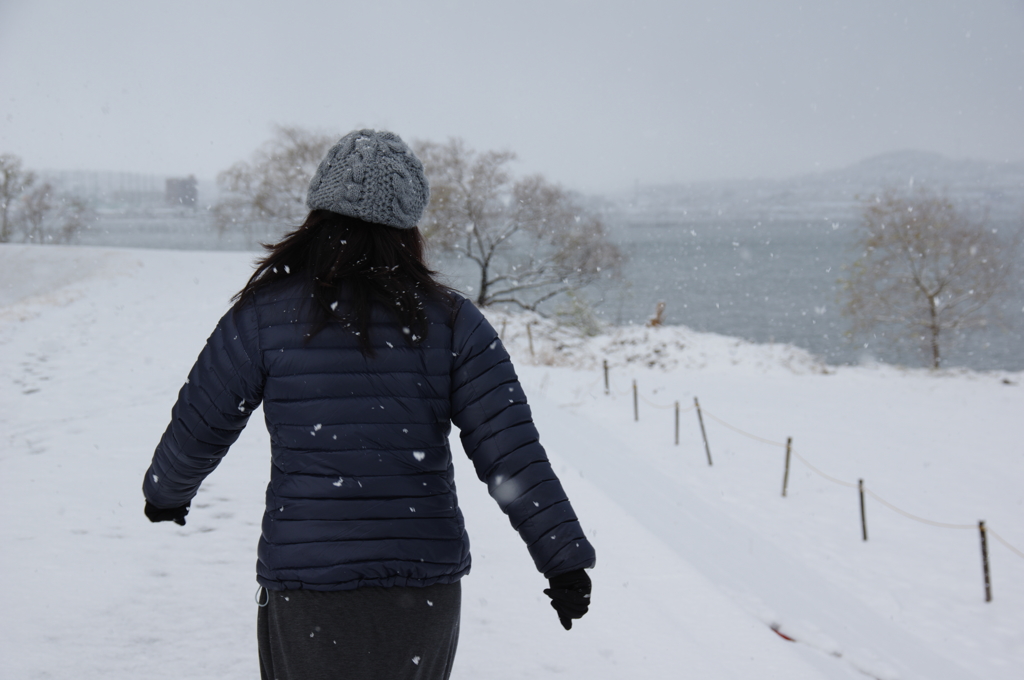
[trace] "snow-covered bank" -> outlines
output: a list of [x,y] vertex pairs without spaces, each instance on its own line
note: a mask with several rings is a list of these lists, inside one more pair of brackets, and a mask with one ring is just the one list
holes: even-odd
[[[989,528],[1018,549],[1024,547],[1024,461],[1017,451],[1024,428],[1021,373],[907,369],[891,366],[827,367],[800,349],[782,345],[760,345],[677,327],[616,329],[611,335],[575,341],[537,319],[497,315],[493,321],[504,328],[542,427],[549,417],[563,424],[553,432],[572,434],[557,450],[683,556],[747,607],[751,614],[814,649],[844,657],[850,665],[876,677],[959,677],[959,666],[983,677],[1011,677],[1024,663],[1024,636],[1018,632],[1024,619],[1024,557],[989,537],[996,601],[984,604],[977,520],[986,519]],[[900,515],[867,496],[868,543],[862,541],[856,482],[861,478],[872,492],[903,510],[955,528],[923,524]],[[794,459],[785,500],[781,497],[786,437],[809,463],[844,484],[828,480]],[[688,408],[696,396],[702,403],[715,466],[708,468],[696,413]],[[604,395],[601,357],[611,365],[610,394]],[[679,447],[674,445],[675,401],[682,405]],[[631,381],[639,383],[639,422],[634,422]],[[621,459],[644,471],[630,475],[614,468]],[[587,366],[587,374],[544,364]],[[573,429],[564,426],[569,414],[583,418]],[[672,502],[677,507],[665,517],[656,510]],[[611,449],[614,458],[600,465],[600,452]],[[717,526],[718,512],[730,518],[729,526]],[[723,426],[716,416],[756,438]],[[748,563],[733,573],[733,563],[746,557]]]
[[[1024,544],[1024,460],[1019,454],[1024,406],[1020,375],[906,371],[890,368],[827,368],[793,347],[759,346],[679,328],[635,329],[587,340],[537,326],[532,358],[522,321],[509,319],[504,328],[549,452],[598,551],[593,611],[566,634],[540,592],[546,584],[466,461],[458,466],[461,498],[473,544],[475,568],[466,581],[457,678],[581,677],[826,678],[1015,678],[1024,661],[1024,561],[999,544],[991,545],[995,602],[983,603],[977,532],[922,526],[868,501],[869,542],[861,541],[856,491],[830,483],[794,461],[787,499],[781,499],[783,451],[706,421],[715,466],[708,468],[694,412],[683,413],[680,446],[673,445],[673,401],[688,405],[696,395],[709,413],[774,442],[793,436],[795,449],[825,472],[847,482],[862,478],[884,498],[918,515],[944,522],[970,524],[982,518],[1016,547]],[[83,271],[61,259],[63,249],[2,246],[0,250],[0,290],[8,285],[15,260],[63,272],[0,307],[0,509],[9,520],[0,529],[0,571],[12,585],[0,596],[0,677],[255,677],[255,551],[269,459],[267,437],[257,416],[197,499],[187,526],[150,525],[141,514],[141,477],[180,385],[210,330],[248,274],[252,254],[79,248]],[[599,367],[604,357],[612,364],[612,393],[605,396]],[[633,422],[631,380],[641,386],[640,422]],[[769,623],[800,642],[791,644],[771,631]],[[22,286],[32,265],[16,271]]]
[[810,373],[825,374],[829,369],[821,360],[805,350],[789,344],[758,344],[718,334],[695,331],[684,326],[662,326],[658,327],[634,326],[611,327],[593,337],[534,313],[495,311],[487,311],[492,324],[501,334],[505,345],[524,360],[536,365],[563,366],[586,370],[596,370],[606,359],[611,367],[647,368],[668,371],[676,369],[700,369],[741,366],[746,369],[767,370],[781,370],[798,374]]

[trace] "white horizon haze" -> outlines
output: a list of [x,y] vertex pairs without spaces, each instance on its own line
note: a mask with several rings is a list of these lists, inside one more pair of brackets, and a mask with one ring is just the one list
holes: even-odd
[[212,178],[269,139],[276,123],[340,134],[359,127],[389,128],[408,140],[460,137],[477,149],[508,149],[517,153],[521,172],[539,172],[567,187],[586,192],[617,191],[634,186],[726,178],[777,178],[844,166],[886,151],[914,149],[1000,162],[1024,160],[1024,3],[1019,0],[866,0],[862,3],[735,0],[712,2],[537,0],[494,2],[389,0],[371,3],[298,1],[289,4],[187,0],[165,4],[104,0],[96,2],[5,0],[0,6],[0,153],[15,153],[32,169],[117,171]]

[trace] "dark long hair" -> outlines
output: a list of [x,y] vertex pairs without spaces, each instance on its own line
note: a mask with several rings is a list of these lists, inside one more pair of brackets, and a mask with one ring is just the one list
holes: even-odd
[[[413,345],[421,342],[427,335],[428,325],[424,304],[428,299],[438,300],[450,307],[453,300],[452,291],[435,280],[436,274],[424,263],[424,242],[418,229],[401,229],[375,224],[324,210],[312,210],[302,225],[275,244],[262,244],[268,253],[257,262],[257,267],[245,286],[233,299],[237,308],[249,300],[260,288],[298,276],[303,278],[313,296],[311,327],[306,342],[324,329],[332,319],[353,323],[359,332],[360,344],[363,354],[374,354],[369,338],[370,311],[375,304],[390,310],[402,326],[411,330],[405,336]],[[339,309],[337,303],[342,289],[346,290],[351,303],[346,309]]]

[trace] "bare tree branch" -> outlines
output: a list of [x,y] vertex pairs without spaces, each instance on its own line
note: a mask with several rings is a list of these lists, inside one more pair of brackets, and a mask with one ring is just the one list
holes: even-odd
[[548,299],[589,285],[603,275],[617,273],[622,257],[617,247],[608,240],[603,223],[595,216],[588,214],[569,193],[538,175],[515,179],[508,166],[515,158],[514,153],[498,151],[476,152],[459,139],[451,139],[446,143],[418,142],[414,146],[418,157],[423,161],[431,188],[431,202],[421,226],[427,239],[443,249],[461,255],[479,267],[476,301],[480,307],[504,302],[532,310]]
[[0,159],[0,243],[12,241],[14,234],[14,204],[25,191],[31,188],[34,183],[35,177],[33,173],[22,169],[22,162],[20,158],[11,154],[1,154]]
[[251,160],[237,163],[221,173],[217,179],[224,196],[213,209],[220,231],[238,227],[251,236],[254,226],[299,224],[306,215],[305,199],[309,182],[324,155],[338,136],[313,132],[301,128],[276,126],[273,137],[254,153]]

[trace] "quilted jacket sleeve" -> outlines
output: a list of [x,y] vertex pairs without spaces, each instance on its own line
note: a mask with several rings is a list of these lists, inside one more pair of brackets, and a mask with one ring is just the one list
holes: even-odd
[[184,506],[194,497],[203,479],[214,470],[247,423],[251,412],[261,403],[264,379],[260,360],[258,330],[255,309],[251,302],[238,310],[231,309],[220,321],[205,345],[180,392],[173,408],[171,421],[157,447],[150,467],[145,476],[143,488],[146,499],[156,507],[169,508]]
[[585,536],[564,491],[549,462],[532,419],[531,412],[512,364],[495,331],[475,306],[466,300],[456,315],[453,335],[456,355],[452,378],[452,420],[460,430],[464,448],[475,467],[478,477],[488,485],[488,490],[525,542],[538,570],[548,577],[595,565],[595,551]]

